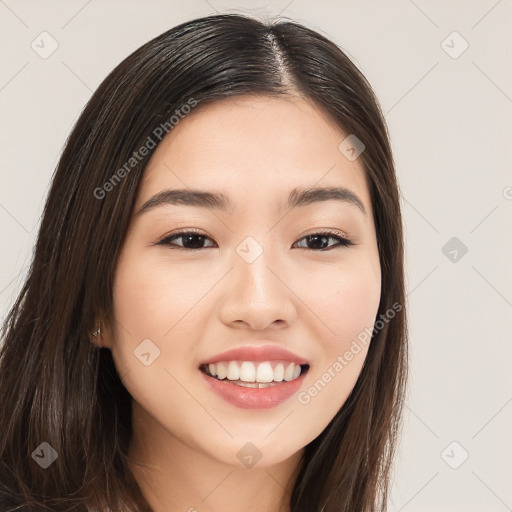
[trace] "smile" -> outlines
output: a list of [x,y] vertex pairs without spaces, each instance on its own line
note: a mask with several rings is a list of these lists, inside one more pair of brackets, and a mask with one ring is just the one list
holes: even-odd
[[272,386],[284,381],[289,382],[295,380],[309,369],[309,365],[301,365],[286,361],[265,361],[261,362],[245,361],[223,361],[200,366],[200,368],[205,374],[222,381],[227,380],[236,385],[254,388],[263,388]]
[[301,365],[287,361],[274,360],[257,362],[249,361],[224,361],[201,365],[199,369],[206,382],[215,393],[230,404],[239,408],[248,409],[265,409],[275,407],[286,401],[294,394],[298,392],[309,369],[309,364]]

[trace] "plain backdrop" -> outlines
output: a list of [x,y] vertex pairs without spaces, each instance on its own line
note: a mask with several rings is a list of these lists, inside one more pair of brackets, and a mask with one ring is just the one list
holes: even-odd
[[0,307],[4,317],[18,292],[29,264],[41,214],[51,178],[67,135],[92,93],[112,68],[139,46],[179,23],[216,12],[252,13],[269,17],[281,14],[321,32],[341,46],[369,79],[382,105],[390,131],[400,185],[405,226],[408,299],[410,326],[411,375],[402,440],[397,461],[390,511],[512,511],[512,423],[511,346],[512,308],[511,263],[512,163],[512,0],[450,1],[435,0],[347,1],[158,1],[80,0],[56,1],[0,0],[0,125],[1,155],[0,208],[1,244]]

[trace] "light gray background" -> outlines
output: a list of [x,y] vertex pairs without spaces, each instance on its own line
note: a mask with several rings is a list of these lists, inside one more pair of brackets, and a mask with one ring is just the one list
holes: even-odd
[[[3,317],[19,290],[28,265],[49,183],[67,135],[89,97],[110,70],[140,45],[181,22],[216,12],[258,12],[270,16],[281,13],[325,34],[341,46],[368,77],[381,102],[390,130],[400,184],[406,233],[408,302],[410,321],[411,377],[402,441],[396,467],[390,511],[512,511],[511,475],[512,457],[511,315],[512,301],[511,273],[512,142],[512,0],[450,1],[403,0],[381,1],[208,1],[120,1],[80,0],[56,1],[0,0],[0,46],[1,164],[0,217],[2,243],[0,285],[0,306]],[[30,45],[50,48],[50,39],[40,40],[45,30],[58,42],[58,49],[45,60]],[[441,250],[453,236],[469,249],[465,255],[456,246]]]

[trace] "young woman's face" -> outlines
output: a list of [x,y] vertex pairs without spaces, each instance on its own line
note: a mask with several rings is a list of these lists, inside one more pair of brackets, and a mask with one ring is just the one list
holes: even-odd
[[[381,274],[371,202],[361,160],[346,157],[353,154],[338,148],[347,135],[310,103],[298,97],[285,99],[244,96],[197,107],[176,125],[155,151],[143,177],[130,226],[119,260],[114,283],[114,319],[109,343],[119,375],[133,399],[134,430],[141,442],[158,444],[157,450],[165,451],[174,445],[184,446],[201,455],[236,466],[269,466],[290,458],[321,433],[345,402],[360,373],[368,348],[356,338],[373,327],[380,299]],[[192,191],[222,195],[218,202],[191,196]],[[338,193],[314,195],[315,189],[337,187]],[[306,191],[311,200],[292,205]],[[344,245],[343,238],[348,238],[353,245]]]

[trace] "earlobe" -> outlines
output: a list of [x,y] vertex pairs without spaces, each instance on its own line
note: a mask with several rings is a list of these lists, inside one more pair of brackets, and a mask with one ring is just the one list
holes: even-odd
[[108,346],[104,340],[102,336],[101,328],[101,324],[99,322],[97,330],[92,333],[93,338],[92,343],[98,347],[101,348],[108,348]]

